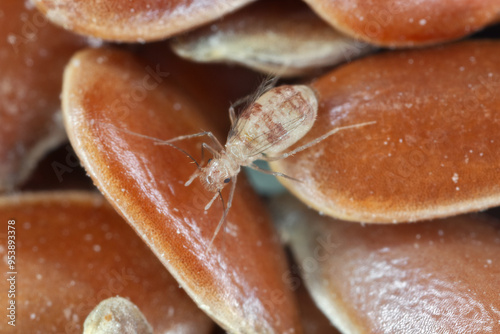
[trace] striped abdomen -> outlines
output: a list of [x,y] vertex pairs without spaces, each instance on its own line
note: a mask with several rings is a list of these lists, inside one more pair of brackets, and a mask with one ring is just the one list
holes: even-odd
[[225,148],[241,160],[253,160],[258,159],[258,155],[263,154],[271,156],[288,148],[305,135],[311,128],[317,115],[318,103],[313,90],[306,86],[299,85],[295,86],[282,86],[274,88],[265,93],[261,96],[241,114],[232,129]]

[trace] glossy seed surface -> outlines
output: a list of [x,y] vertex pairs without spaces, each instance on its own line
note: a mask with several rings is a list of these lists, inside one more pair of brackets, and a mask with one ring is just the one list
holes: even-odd
[[[187,188],[184,184],[197,168],[186,155],[170,146],[155,144],[154,140],[138,137],[137,133],[160,139],[167,139],[200,131],[213,129],[195,102],[164,74],[154,73],[126,52],[97,49],[80,52],[71,61],[65,73],[63,105],[67,130],[72,143],[83,164],[96,184],[114,206],[128,221],[198,305],[220,325],[233,332],[261,333],[301,332],[294,297],[280,277],[287,267],[284,254],[263,205],[243,179],[239,181],[233,204],[228,216],[225,231],[219,234],[210,249],[210,242],[223,211],[223,204],[217,200],[209,211],[203,210],[213,194],[205,190],[200,182],[196,181]],[[200,159],[200,141],[188,141],[178,145]]]
[[295,269],[301,272],[304,282],[318,306],[331,321],[344,333],[467,333],[471,332],[496,333],[500,330],[499,315],[500,307],[498,277],[500,273],[500,221],[485,215],[460,216],[424,223],[389,225],[366,225],[336,220],[319,214],[290,198],[280,198],[275,207],[282,233],[289,244],[296,261]]
[[[63,192],[26,193],[14,196],[0,197],[0,218],[5,231],[0,237],[1,245],[7,245],[7,222],[14,219],[16,260],[15,295],[16,311],[16,325],[14,329],[3,320],[0,324],[0,333],[35,333],[39,331],[45,333],[82,333],[84,321],[88,315],[102,300],[119,295],[130,300],[139,307],[155,331],[168,332],[181,327],[188,333],[210,333],[213,323],[191,300],[151,251],[99,193],[78,191]],[[7,257],[7,247],[1,247],[0,254],[2,258]],[[0,285],[4,290],[8,292],[6,278]],[[2,300],[7,302],[7,294]]]
[[433,44],[455,40],[471,34],[483,28],[500,20],[500,3],[496,0],[449,0],[441,1],[427,0],[411,1],[401,0],[305,0],[316,12],[320,16],[337,29],[351,36],[377,45],[401,47],[408,47]]
[[499,168],[500,162],[500,97],[497,93],[500,86],[500,64],[496,56],[500,50],[500,43],[486,40],[464,42],[423,50],[394,52],[368,57],[337,69],[311,83],[318,95],[319,103],[318,119],[310,132],[300,143],[304,144],[336,127],[372,121],[377,124],[341,131],[313,147],[290,158],[272,163],[272,168],[302,181],[281,180],[293,193],[318,211],[347,220],[390,223],[422,220],[479,210],[500,204]]

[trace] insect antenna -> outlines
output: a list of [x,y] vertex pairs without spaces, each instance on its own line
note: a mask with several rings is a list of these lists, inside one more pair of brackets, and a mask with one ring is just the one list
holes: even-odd
[[200,169],[201,171],[201,167],[200,165],[189,153],[175,145],[170,143],[165,143],[157,142],[154,144],[159,145],[167,145],[172,147],[183,153],[193,161],[196,165],[199,171]]

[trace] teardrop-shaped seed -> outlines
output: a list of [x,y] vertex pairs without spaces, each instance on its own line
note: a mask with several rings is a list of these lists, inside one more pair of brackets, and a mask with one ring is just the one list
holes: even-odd
[[[195,133],[213,128],[196,103],[169,79],[167,69],[154,73],[149,66],[141,64],[128,53],[111,50],[93,49],[78,53],[71,61],[65,73],[63,96],[63,108],[69,137],[83,164],[96,184],[114,206],[129,222],[197,304],[218,323],[231,332],[254,333],[300,333],[298,310],[293,295],[280,277],[286,270],[286,260],[278,239],[262,204],[240,174],[233,204],[224,226],[210,247],[210,243],[223,212],[225,204],[217,199],[209,210],[204,208],[215,194],[205,190],[197,179],[188,187],[184,184],[198,168],[191,158],[201,162],[200,141],[190,140],[175,142],[176,146],[184,152],[158,141]],[[228,191],[222,191],[222,197],[227,201]],[[211,138],[202,138],[212,146]]]
[[389,52],[364,58],[326,74],[312,84],[319,99],[318,119],[312,129],[299,144],[303,144],[320,136],[337,127],[369,122],[376,124],[343,130],[297,155],[271,164],[273,169],[300,180],[280,179],[295,195],[317,210],[341,219],[368,222],[405,222],[454,215],[500,205],[500,150],[497,145],[500,141],[500,64],[497,56],[500,52],[500,43],[495,41],[469,41],[423,50]]
[[304,75],[309,74],[323,67],[350,61],[375,49],[362,42],[357,41],[338,32],[324,22],[305,5],[298,1],[280,0],[278,1],[260,1],[210,25],[178,37],[172,40],[172,46],[175,52],[184,57],[202,62],[235,62],[264,72],[283,77]]
[[362,0],[304,0],[324,19],[337,29],[353,37],[378,45],[402,47],[433,44],[454,40],[471,34],[487,26],[500,20],[500,3],[496,0],[483,0],[479,1],[461,0],[436,1],[432,0],[409,0],[405,1],[383,0],[366,1]]
[[144,1],[93,0],[54,1],[50,0],[34,0],[35,4],[46,16],[49,20],[73,32],[113,41],[142,42],[163,39],[211,21],[240,7],[254,0],[168,0]]
[[307,287],[318,306],[333,323],[344,333],[496,333],[500,331],[500,286],[497,281],[500,274],[500,222],[485,215],[460,216],[424,223],[389,225],[365,225],[337,220],[320,215],[291,199],[285,197],[274,203],[276,215],[296,260],[296,270],[300,271]]

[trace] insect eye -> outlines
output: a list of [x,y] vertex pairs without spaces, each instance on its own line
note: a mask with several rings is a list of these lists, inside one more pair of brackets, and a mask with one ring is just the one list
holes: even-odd
[[225,184],[226,182],[226,184],[230,182],[230,178],[226,178],[224,181]]

